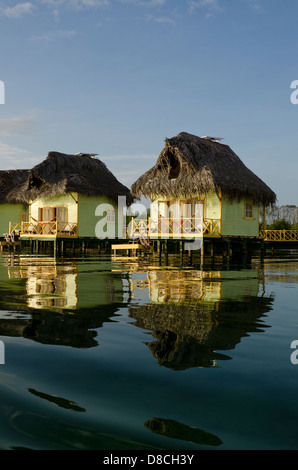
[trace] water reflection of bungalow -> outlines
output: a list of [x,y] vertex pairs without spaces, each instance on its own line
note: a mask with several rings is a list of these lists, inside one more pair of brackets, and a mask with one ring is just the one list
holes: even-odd
[[123,288],[121,274],[112,274],[107,270],[102,272],[102,263],[99,271],[96,270],[95,262],[90,269],[86,265],[82,265],[76,262],[58,264],[55,258],[49,258],[19,257],[20,263],[16,265],[8,266],[8,275],[10,279],[16,279],[21,278],[25,280],[27,306],[30,308],[54,308],[64,310],[73,310],[115,303],[123,301]]
[[[156,271],[150,281],[151,297],[151,304],[130,308],[130,315],[135,321],[135,326],[152,331],[152,335],[156,341],[146,343],[149,348],[161,365],[177,370],[182,370],[192,367],[211,367],[217,364],[218,360],[230,359],[229,350],[233,350],[242,338],[254,332],[263,331],[267,326],[263,320],[264,314],[271,309],[272,297],[266,297],[260,290],[263,280],[258,269],[252,270],[216,272],[214,279],[211,272],[205,277],[202,272],[202,279],[198,281],[198,273],[179,271],[176,277],[172,274],[166,273],[171,280],[165,280],[165,272]],[[190,297],[193,291],[191,287],[192,282],[196,285],[197,297]],[[181,280],[185,275],[184,290]]]
[[50,152],[45,160],[30,171],[26,180],[10,193],[10,202],[28,201],[29,207],[29,221],[19,224],[17,220],[9,219],[12,221],[11,228],[20,232],[21,238],[36,237],[34,238],[57,237],[75,238],[82,237],[95,237],[95,226],[99,219],[95,217],[95,210],[100,204],[105,205],[106,210],[99,215],[104,216],[106,224],[112,223],[117,233],[117,217],[116,212],[119,196],[125,197],[128,205],[132,202],[132,197],[128,189],[117,180],[102,161],[89,155],[83,154],[70,155],[57,152]]
[[212,138],[199,137],[183,132],[170,139],[166,139],[166,143],[157,160],[155,166],[142,175],[131,187],[132,194],[136,197],[144,196],[151,199],[151,215],[148,229],[151,237],[169,238],[200,237],[228,237],[232,236],[243,237],[259,237],[259,207],[263,208],[263,217],[265,213],[265,207],[276,201],[276,194],[258,177],[246,167],[237,155],[228,146],[224,145]]
[[148,280],[149,295],[152,302],[159,303],[186,303],[188,304],[195,303],[200,300],[211,303],[217,302],[220,297],[221,286],[220,277],[220,272],[214,272],[210,273],[202,271],[184,271],[180,270],[156,271],[152,270],[147,272]]
[[[218,303],[225,299],[238,299],[240,294],[242,296],[257,296],[261,285],[259,278],[259,272],[257,268],[253,270],[227,271],[165,270],[152,270],[147,272],[149,295],[151,301],[158,304],[165,303],[171,303],[196,304],[200,300],[200,305],[204,304],[204,309],[214,309]],[[235,278],[235,283],[231,281]]]
[[28,301],[28,306],[31,308],[42,308],[55,307],[67,309],[75,309],[77,304],[76,287],[76,281],[77,273],[69,272],[60,266],[33,266],[28,269],[27,289]]
[[19,257],[19,264],[14,261],[7,268],[7,275],[4,279],[2,268],[0,279],[0,336],[21,336],[45,344],[56,344],[83,348],[96,346],[98,342],[96,329],[101,328],[104,322],[109,322],[123,303],[123,292],[121,274],[111,274],[108,270],[103,270],[103,263],[97,271],[95,262],[91,266],[72,263],[57,264],[54,258],[25,258]]
[[276,281],[280,283],[284,283],[283,282],[291,284],[296,287],[298,283],[298,274],[297,261],[294,259],[290,259],[285,262],[284,259],[280,260],[279,258],[275,260],[266,260],[264,263],[264,268],[266,271],[266,278],[265,276],[266,281]]

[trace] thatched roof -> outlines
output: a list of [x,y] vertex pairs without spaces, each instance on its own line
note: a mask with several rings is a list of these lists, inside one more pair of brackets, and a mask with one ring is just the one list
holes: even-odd
[[157,196],[173,198],[180,197],[189,197],[196,193],[204,194],[214,190],[218,195],[221,189],[222,194],[231,199],[250,199],[257,203],[268,205],[276,202],[276,195],[265,183],[246,167],[237,155],[233,152],[229,146],[220,143],[210,138],[203,138],[183,132],[172,138],[165,140],[165,146],[161,152],[154,167],[141,176],[131,187],[131,192],[133,196],[138,198],[142,196],[151,198]]
[[[20,185],[24,183],[28,176],[30,170],[0,170],[0,204],[4,204],[13,202],[9,198],[9,193],[15,188]],[[22,203],[26,202],[20,198],[18,202]]]
[[119,196],[126,196],[127,205],[131,204],[133,200],[128,188],[118,181],[116,177],[110,172],[102,161],[87,154],[81,154],[73,155],[56,152],[49,152],[47,158],[42,162],[34,167],[29,173],[25,182],[9,194],[10,199],[15,202],[21,200],[31,201],[41,197],[49,197],[66,194],[70,192],[75,192],[86,195],[93,196],[98,196],[105,195],[117,202]]

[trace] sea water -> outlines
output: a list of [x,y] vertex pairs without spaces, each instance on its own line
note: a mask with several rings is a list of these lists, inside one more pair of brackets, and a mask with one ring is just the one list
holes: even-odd
[[138,258],[91,254],[81,257],[56,257],[41,255],[3,253],[0,258],[0,338],[6,355],[0,366],[0,449],[173,450],[298,449],[298,366],[295,361],[295,342],[298,338],[298,251],[289,250],[278,255],[261,260],[256,257],[247,265],[214,263],[204,267],[189,260],[174,256],[162,261],[143,256]]

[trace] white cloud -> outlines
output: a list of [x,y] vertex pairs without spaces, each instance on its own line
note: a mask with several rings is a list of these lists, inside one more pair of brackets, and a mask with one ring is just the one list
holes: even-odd
[[198,1],[193,0],[189,0],[189,10],[191,14],[195,9],[200,8],[205,8],[213,12],[218,11],[218,12],[222,10],[222,9],[219,4],[219,0],[196,0]]
[[5,16],[9,18],[18,18],[25,14],[30,13],[34,7],[33,3],[28,2],[24,2],[26,3],[20,3],[12,7],[7,7],[5,8],[1,7],[0,12]]
[[54,21],[57,22],[61,21],[60,20],[60,13],[58,9],[54,9],[52,12],[53,18],[54,16]]
[[129,5],[129,4],[144,7],[160,7],[166,4],[167,0],[36,0],[21,2],[11,7],[11,0],[2,0],[0,8],[0,15],[9,18],[18,18],[24,15],[32,12],[34,8],[38,8],[38,6],[47,6],[50,10],[56,22],[60,20],[60,15],[63,10],[81,11],[84,10],[100,8],[106,8],[112,6],[112,4],[121,3]]
[[166,23],[175,24],[175,22],[172,18],[163,16],[161,17],[152,17],[153,21],[160,23]]
[[158,16],[148,15],[144,17],[146,18],[141,18],[146,21],[151,21],[159,23],[167,23],[175,25],[176,24],[174,20],[172,18],[164,16]]
[[122,3],[138,5],[143,6],[153,7],[158,6],[163,6],[166,2],[168,0],[117,0],[120,1]]
[[0,166],[1,170],[16,169],[29,169],[36,165],[36,164],[40,162],[40,157],[32,155],[29,151],[25,150],[24,149],[0,142]]
[[40,0],[40,3],[49,5],[50,7],[54,7],[56,12],[57,12],[59,7],[65,7],[70,8],[74,10],[81,10],[87,8],[107,7],[111,5],[111,0]]
[[262,6],[259,0],[243,0],[244,2],[245,3],[256,12],[259,13],[263,12],[262,11]]
[[33,36],[32,35],[31,40],[36,41],[52,41],[57,39],[61,39],[65,38],[66,39],[70,39],[76,36],[76,31],[72,30],[58,30],[60,31],[56,31],[46,32],[38,36]]
[[28,115],[26,116],[16,116],[8,118],[4,118],[0,119],[0,136],[3,137],[18,136],[23,135],[27,136],[33,134],[35,130],[35,115]]

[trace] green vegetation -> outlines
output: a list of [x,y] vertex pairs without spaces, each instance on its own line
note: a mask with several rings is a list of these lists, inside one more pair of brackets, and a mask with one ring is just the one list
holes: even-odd
[[293,227],[288,221],[283,218],[284,219],[276,220],[271,224],[267,226],[267,229],[272,230],[292,230],[293,228]]
[[266,213],[267,229],[276,230],[298,230],[298,207],[294,205],[285,205],[281,206],[273,205],[266,208]]

